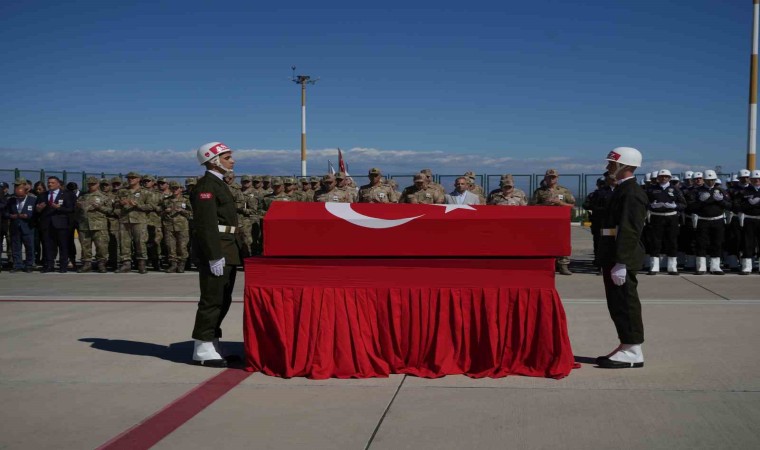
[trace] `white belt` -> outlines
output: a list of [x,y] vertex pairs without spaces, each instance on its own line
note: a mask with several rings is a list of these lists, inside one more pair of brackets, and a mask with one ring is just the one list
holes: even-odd
[[744,214],[744,216],[742,217],[747,218],[756,219],[760,219],[760,216],[756,216]]
[[236,227],[234,226],[218,225],[218,228],[219,232],[230,233],[235,233],[236,229]]
[[651,215],[660,216],[673,216],[677,214],[679,213],[675,211],[667,212],[658,212],[650,211]]
[[601,236],[616,236],[617,232],[617,229],[615,228],[607,228],[605,229],[601,229]]
[[705,220],[710,221],[721,220],[725,219],[723,215],[720,216],[710,217],[706,217],[698,216],[699,220]]

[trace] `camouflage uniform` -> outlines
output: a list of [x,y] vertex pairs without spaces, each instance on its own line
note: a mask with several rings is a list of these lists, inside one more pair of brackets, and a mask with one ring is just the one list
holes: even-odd
[[[190,224],[189,220],[192,216],[192,209],[191,204],[185,196],[170,196],[163,199],[161,210],[162,222],[168,251],[168,255],[170,264],[167,273],[176,272],[180,273],[184,272],[186,261],[188,257],[188,245],[190,228]],[[172,181],[169,186],[172,189],[180,187],[179,183]]]
[[[131,268],[132,245],[134,246],[135,258],[138,263],[138,269],[141,273],[145,273],[145,265],[147,258],[148,222],[147,213],[156,209],[149,202],[148,198],[150,194],[146,189],[142,188],[135,190],[124,188],[117,192],[117,202],[120,206],[120,242],[121,246],[120,255],[122,266],[118,272],[129,272]],[[131,202],[135,203],[125,205],[121,202]],[[137,174],[130,172],[127,177]]]
[[[109,236],[108,223],[108,216],[113,210],[113,201],[110,196],[98,190],[81,194],[77,200],[76,205],[79,226],[78,233],[82,255],[80,272],[89,272],[92,268],[92,247],[95,246],[95,258],[98,264],[98,271],[102,273],[106,272],[106,264],[108,257]],[[99,184],[99,180],[94,177],[87,177],[86,184]]]
[[415,184],[405,188],[400,197],[400,203],[423,204],[443,204],[445,200],[443,192],[429,184],[426,184],[421,187],[418,187],[417,183],[422,182],[428,183],[427,182],[427,177],[422,171],[414,176],[414,180]]
[[321,189],[314,194],[314,202],[333,202],[350,203],[350,197],[349,193],[336,187],[334,187],[328,191]]
[[[242,244],[241,251],[243,257],[247,257],[252,255],[252,247],[253,243],[252,228],[254,218],[258,218],[258,200],[251,187],[245,191],[237,189],[233,189],[233,196],[235,200],[238,216],[239,237]],[[246,175],[240,180],[250,181],[251,177]]]
[[[292,198],[283,191],[278,194],[271,193],[265,196],[263,200],[262,207],[263,212],[266,213],[271,206],[273,202],[278,201],[292,201]],[[283,185],[283,180],[279,177],[271,177],[271,182],[272,186],[279,186]]]
[[[147,214],[147,226],[148,234],[147,249],[149,257],[153,264],[155,270],[160,270],[160,263],[162,256],[162,248],[163,234],[162,223],[160,215],[161,205],[164,194],[155,189],[146,189],[147,196],[146,201],[153,208]],[[154,177],[147,175],[142,178],[143,181],[155,181]]]
[[[553,187],[544,185],[535,190],[530,203],[536,206],[556,206],[551,203],[558,200],[559,201],[573,205],[576,199],[568,189],[557,184]],[[564,275],[571,275],[568,266],[570,261],[568,256],[556,258],[560,273]],[[548,169],[545,176],[559,176],[557,169]]]
[[[361,203],[392,203],[394,197],[392,188],[384,184],[380,178],[380,183],[374,185],[371,183],[360,187],[357,200]],[[371,179],[375,177],[381,178],[382,174],[379,168],[371,168],[368,173],[368,175]]]
[[500,185],[503,186],[512,187],[506,192],[501,188],[494,190],[489,193],[487,204],[491,205],[510,206],[524,206],[528,204],[527,198],[524,191],[514,187],[514,183],[512,175],[502,175]]
[[111,187],[117,183],[121,184],[122,180],[118,177],[113,177],[110,181],[105,179],[101,179],[101,191],[109,197],[113,206],[112,211],[107,215],[109,244],[108,245],[108,264],[114,271],[118,269],[120,246],[120,225],[119,221],[120,205],[116,200],[116,194],[119,190],[115,190]]
[[344,192],[348,198],[348,202],[351,203],[356,202],[357,198],[357,192],[354,186],[347,184],[340,186],[340,183],[347,179],[347,175],[343,172],[339,172],[335,174],[337,187],[335,188]]

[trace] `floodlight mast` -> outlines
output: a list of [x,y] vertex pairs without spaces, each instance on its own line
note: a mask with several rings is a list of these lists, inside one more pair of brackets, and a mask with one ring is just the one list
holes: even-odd
[[306,137],[306,85],[309,84],[315,85],[319,78],[313,79],[307,75],[296,75],[295,72],[296,66],[292,66],[293,75],[291,79],[293,82],[301,86],[301,176],[307,176]]

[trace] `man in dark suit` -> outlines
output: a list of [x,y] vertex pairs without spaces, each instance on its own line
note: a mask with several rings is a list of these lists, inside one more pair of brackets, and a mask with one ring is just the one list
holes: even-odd
[[54,272],[56,250],[59,256],[59,269],[60,273],[66,273],[69,260],[70,231],[71,221],[70,216],[74,211],[76,199],[73,193],[62,188],[61,181],[58,177],[52,176],[47,179],[48,190],[37,198],[36,209],[38,216],[38,226],[42,236],[43,252],[43,273]]
[[630,147],[618,147],[609,152],[607,170],[610,176],[617,181],[606,209],[600,230],[599,253],[599,262],[602,268],[608,309],[617,331],[620,345],[608,355],[597,358],[597,364],[603,368],[620,368],[643,367],[644,361],[641,345],[644,341],[644,331],[641,313],[641,306],[637,291],[637,271],[642,265],[645,253],[641,239],[646,217],[648,201],[647,194],[637,182],[633,172],[641,166],[642,158],[640,151]]
[[[32,273],[35,257],[33,220],[34,222],[36,212],[35,208],[36,200],[35,196],[28,194],[29,190],[29,186],[24,178],[18,178],[14,184],[14,190],[15,196],[10,198],[4,212],[4,217],[10,220],[11,240],[14,265],[11,272],[17,272],[23,270],[28,273]],[[25,249],[26,258],[22,260],[22,244]]]
[[237,207],[233,196],[228,186],[223,180],[223,176],[232,172],[234,165],[231,149],[221,142],[213,142],[201,146],[197,152],[198,161],[207,168],[205,175],[199,179],[191,195],[191,201],[194,218],[193,246],[197,249],[199,268],[200,296],[192,336],[195,341],[193,359],[196,364],[213,367],[226,367],[228,358],[224,359],[219,340],[222,336],[221,324],[229,309],[231,304],[237,266],[241,263],[239,255],[240,248],[235,235],[238,224]]

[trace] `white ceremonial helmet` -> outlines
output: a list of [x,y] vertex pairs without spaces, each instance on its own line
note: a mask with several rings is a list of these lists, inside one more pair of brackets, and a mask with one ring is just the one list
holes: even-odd
[[731,180],[731,182],[736,182],[740,181],[738,179],[738,175],[736,174],[735,173]]
[[750,171],[746,169],[742,169],[740,170],[739,171],[737,177],[749,177],[750,175]]
[[667,169],[663,169],[658,172],[657,171],[657,176],[665,176],[672,177],[672,176],[671,172]]
[[760,178],[760,170],[753,170],[750,176],[750,178],[755,179]]
[[617,162],[618,164],[636,167],[640,167],[642,162],[642,155],[637,149],[630,147],[617,147],[608,153],[606,160]]
[[649,174],[649,179],[651,180],[656,179],[657,175],[658,177],[658,172],[656,171],[654,171]]
[[696,171],[698,172],[693,172],[692,178],[695,179],[703,178],[703,174],[704,173]]
[[676,175],[671,177],[671,181],[680,181],[680,178]]
[[687,181],[688,180],[692,179],[694,172],[692,171],[687,171],[684,173],[684,177]]
[[715,184],[718,185],[722,184],[722,180],[719,178],[717,178]]
[[717,180],[717,175],[715,171],[713,170],[705,170],[704,175],[704,180]]
[[224,153],[233,151],[229,147],[224,144],[220,142],[211,142],[206,144],[205,144],[198,148],[196,155],[199,162],[202,165],[210,161],[220,155]]

